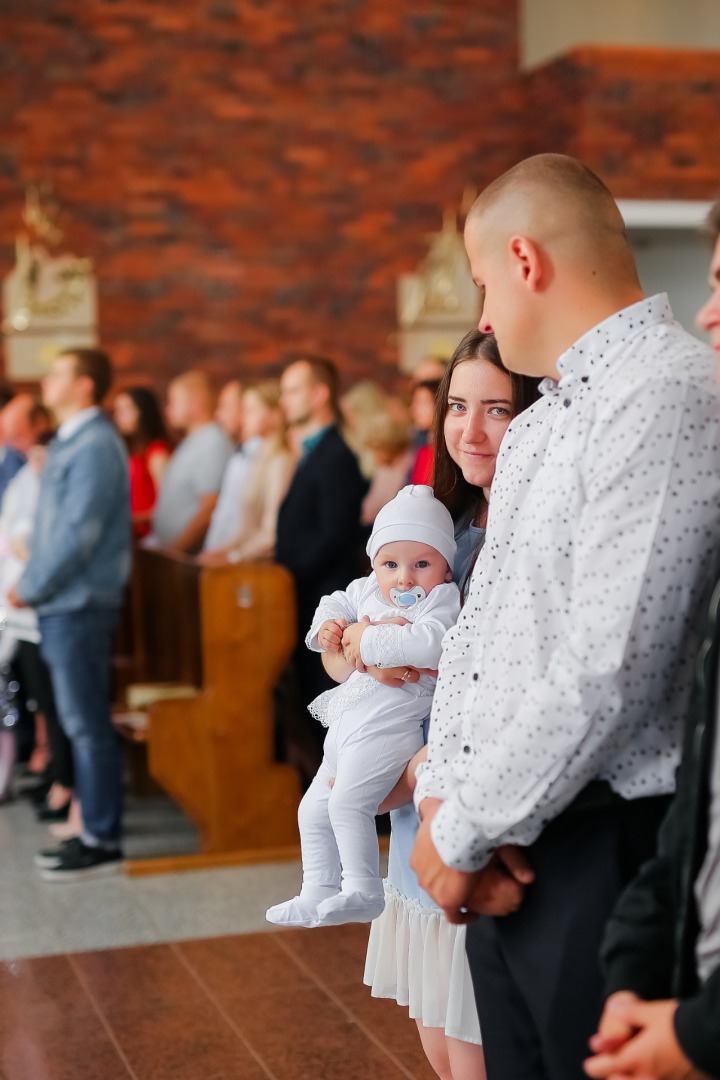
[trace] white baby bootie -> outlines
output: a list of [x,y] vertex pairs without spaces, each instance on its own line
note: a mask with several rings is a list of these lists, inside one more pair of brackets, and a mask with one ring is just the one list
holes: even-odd
[[357,891],[344,891],[321,902],[317,907],[316,913],[317,925],[326,926],[340,925],[353,922],[371,922],[381,914],[384,909],[385,903],[384,893],[369,893]]
[[317,918],[317,911],[319,903],[325,900],[334,898],[336,890],[320,887],[303,885],[299,895],[283,903],[270,907],[266,912],[266,920],[276,925],[292,927],[315,927],[320,925]]

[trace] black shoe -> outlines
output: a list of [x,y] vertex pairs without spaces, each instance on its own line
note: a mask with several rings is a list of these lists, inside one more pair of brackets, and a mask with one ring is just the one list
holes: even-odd
[[18,788],[18,796],[29,799],[32,803],[38,806],[44,801],[52,785],[52,781],[44,781],[40,783]]
[[38,853],[34,857],[34,862],[36,866],[42,869],[54,867],[60,864],[69,847],[76,846],[82,842],[77,836],[63,841],[58,846],[52,849],[47,849]]
[[37,808],[37,820],[43,822],[64,822],[68,820],[70,809],[71,799],[64,805],[58,808],[49,807],[46,800]]
[[75,880],[85,880],[108,876],[119,872],[122,867],[122,853],[120,849],[110,849],[88,846],[78,837],[64,845],[55,865],[41,867],[41,876],[48,881],[68,882]]

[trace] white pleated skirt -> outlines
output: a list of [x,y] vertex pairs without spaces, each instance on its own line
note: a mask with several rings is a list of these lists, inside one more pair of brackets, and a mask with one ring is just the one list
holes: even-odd
[[395,999],[398,1004],[409,1007],[409,1017],[421,1021],[424,1026],[443,1028],[447,1036],[470,1043],[481,1044],[481,1036],[470,972],[465,950],[466,927],[449,924],[439,908],[422,906],[417,900],[408,898],[386,882],[385,887],[386,905],[382,914],[371,924],[364,978],[374,997]]

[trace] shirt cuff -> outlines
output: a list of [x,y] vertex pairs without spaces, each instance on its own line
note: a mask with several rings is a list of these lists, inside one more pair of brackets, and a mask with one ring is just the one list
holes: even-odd
[[474,872],[483,868],[490,861],[494,848],[477,835],[476,828],[463,811],[457,792],[443,803],[433,819],[430,828],[432,840],[441,859],[448,867],[466,872]]
[[363,662],[366,666],[377,666],[381,668],[390,668],[402,666],[406,663],[401,644],[401,627],[395,624],[384,624],[382,625],[368,626],[362,635],[360,645],[360,655]]

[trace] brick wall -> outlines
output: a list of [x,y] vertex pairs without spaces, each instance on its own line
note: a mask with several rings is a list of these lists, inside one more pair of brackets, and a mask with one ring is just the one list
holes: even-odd
[[37,176],[50,179],[67,214],[69,247],[94,257],[99,278],[102,337],[127,378],[149,377],[159,385],[185,367],[202,364],[220,380],[236,370],[272,371],[290,353],[303,348],[328,353],[339,360],[349,379],[375,374],[389,380],[395,372],[396,275],[413,270],[426,251],[424,235],[440,227],[443,206],[458,204],[466,182],[482,183],[507,168],[518,140],[521,89],[515,77],[517,38],[515,5],[504,0],[170,0],[45,0],[4,4],[0,18],[0,274],[10,269],[25,182]]
[[576,155],[600,174],[617,198],[712,199],[720,192],[720,52],[647,48],[587,47],[575,49],[558,60],[536,70],[524,79],[528,121],[526,152],[533,153],[549,148]]
[[517,73],[517,5],[504,0],[126,0],[6,0],[0,8],[0,275],[10,270],[25,184],[36,177],[50,179],[66,212],[69,248],[95,258],[100,290],[102,337],[127,380],[142,378],[161,386],[178,370],[202,364],[220,381],[237,371],[273,373],[290,353],[308,348],[337,358],[349,380],[372,375],[389,383],[396,373],[395,278],[414,269],[426,251],[425,234],[440,227],[443,207],[457,205],[466,182],[480,187],[528,152],[551,149],[576,153],[599,171],[618,196],[710,198],[720,183],[720,66],[717,53],[581,48],[525,77]]

